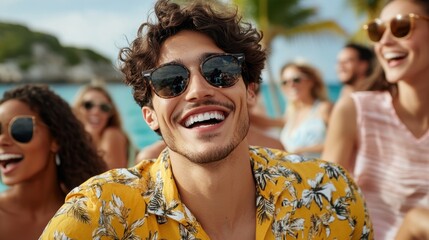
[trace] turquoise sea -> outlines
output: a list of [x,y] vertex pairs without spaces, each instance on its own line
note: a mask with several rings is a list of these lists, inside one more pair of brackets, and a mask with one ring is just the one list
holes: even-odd
[[[150,129],[143,120],[139,106],[135,102],[132,96],[131,88],[121,83],[110,83],[106,85],[108,90],[111,94],[121,114],[124,128],[134,143],[140,148],[144,147],[154,142],[159,139],[159,136]],[[263,97],[265,107],[269,116],[276,116],[276,113],[279,114],[277,109],[284,109],[285,106],[285,102],[281,95],[280,89],[276,88],[277,94],[280,98],[275,105],[269,86],[263,83],[261,90]],[[74,99],[74,97],[78,90],[83,85],[77,84],[50,84],[49,87],[71,104]],[[330,98],[334,103],[337,99],[342,85],[328,85],[328,89]],[[17,86],[17,84],[0,84],[0,97],[7,90]],[[0,192],[4,187],[0,184]]]

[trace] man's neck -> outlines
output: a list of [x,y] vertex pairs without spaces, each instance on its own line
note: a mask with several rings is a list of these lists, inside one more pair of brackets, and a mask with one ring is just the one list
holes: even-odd
[[172,158],[172,168],[177,187],[182,201],[200,223],[211,239],[234,239],[230,236],[240,236],[240,234],[251,234],[254,240],[256,217],[256,189],[249,155],[248,144],[241,143],[227,158],[217,162],[208,164],[181,164],[180,160],[176,161]]
[[363,91],[368,89],[370,84],[366,76],[360,76],[362,77],[357,77],[357,78],[351,86],[353,92],[358,91]]

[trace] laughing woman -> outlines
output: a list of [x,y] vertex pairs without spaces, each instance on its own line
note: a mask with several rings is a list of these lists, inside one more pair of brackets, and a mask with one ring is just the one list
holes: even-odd
[[6,92],[0,102],[0,167],[2,182],[10,187],[0,194],[0,239],[37,239],[48,222],[63,203],[65,196],[70,190],[84,182],[89,178],[106,170],[105,164],[97,154],[95,149],[91,147],[90,138],[79,121],[73,114],[67,102],[54,93],[45,86],[27,85]]
[[89,132],[92,138],[92,141],[107,164],[109,169],[118,168],[123,168],[133,165],[136,154],[136,149],[123,129],[119,112],[114,103],[112,98],[109,93],[104,87],[97,85],[87,85],[81,88],[76,97],[73,108],[76,115],[84,125],[87,132]]
[[337,162],[350,170],[363,191],[374,227],[376,239],[394,239],[400,225],[407,213],[414,208],[429,208],[429,93],[429,0],[394,0],[388,2],[383,9],[379,18],[365,25],[369,38],[374,42],[375,53],[384,70],[386,79],[392,84],[396,84],[397,88],[390,91],[366,92],[353,93],[350,98],[341,99],[335,107],[330,122],[332,128],[328,130],[326,147],[322,158]]

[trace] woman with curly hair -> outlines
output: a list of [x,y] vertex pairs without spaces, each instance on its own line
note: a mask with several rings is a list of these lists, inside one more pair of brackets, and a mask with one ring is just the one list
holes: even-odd
[[86,131],[91,135],[93,143],[106,163],[109,169],[118,168],[122,168],[134,165],[134,159],[136,155],[136,149],[130,140],[122,126],[120,114],[112,98],[107,89],[100,85],[86,85],[80,89],[76,96],[73,108],[75,114],[84,125]]
[[89,136],[85,131],[80,121],[76,118],[67,102],[50,90],[47,86],[37,85],[26,85],[5,92],[0,102],[0,169],[2,181],[10,188],[0,194],[0,239],[37,239],[48,222],[63,203],[65,197],[68,192],[91,177],[106,170],[106,165],[93,147]]

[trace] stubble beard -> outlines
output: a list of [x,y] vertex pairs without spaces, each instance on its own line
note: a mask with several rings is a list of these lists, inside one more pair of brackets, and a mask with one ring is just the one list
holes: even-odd
[[[190,146],[185,143],[180,144],[176,144],[176,140],[169,135],[164,135],[164,140],[169,149],[183,156],[193,163],[200,164],[206,164],[216,162],[227,158],[230,153],[241,143],[246,136],[248,132],[250,124],[249,123],[249,117],[242,121],[238,125],[238,129],[235,133],[232,138],[228,143],[222,144],[209,150],[202,152],[196,152],[194,146]],[[215,135],[208,135],[201,140],[207,142],[211,141],[218,136]]]
[[346,86],[347,85],[353,86],[355,83],[357,79],[358,78],[356,73],[353,73],[347,80],[343,82]]

